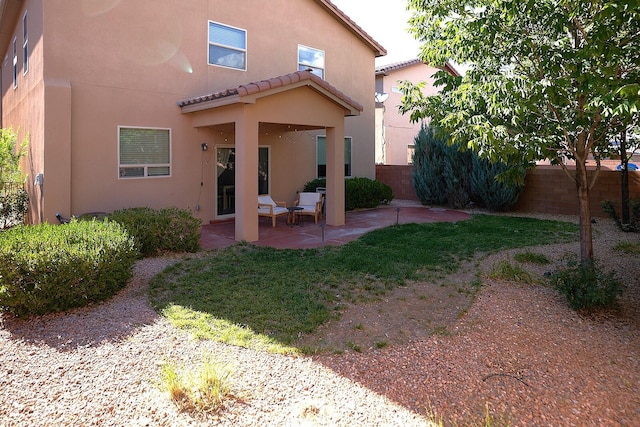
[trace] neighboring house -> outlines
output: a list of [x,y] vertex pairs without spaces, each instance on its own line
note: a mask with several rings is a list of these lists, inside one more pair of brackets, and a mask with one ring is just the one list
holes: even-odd
[[375,178],[374,116],[375,58],[387,54],[383,48],[328,0],[276,0],[264,3],[253,0],[100,0],[0,0],[1,116],[1,126],[19,130],[20,139],[28,132],[31,141],[25,165],[32,223],[56,222],[56,211],[66,216],[140,206],[156,208],[172,206],[190,210],[205,222],[235,217],[236,240],[258,241],[257,194],[270,193],[274,199],[292,202],[305,183],[321,175],[327,176],[326,224],[344,224],[344,175]]
[[[402,94],[400,90],[400,81],[407,81],[417,83],[422,81],[427,82],[423,91],[426,96],[438,93],[438,88],[434,86],[434,80],[433,75],[440,70],[417,59],[383,66],[376,68],[376,137],[375,164],[398,165],[404,165],[411,164],[414,151],[414,142],[423,122],[411,123],[409,115],[401,115],[397,107],[401,105]],[[457,76],[460,75],[448,62],[443,68],[452,75]]]

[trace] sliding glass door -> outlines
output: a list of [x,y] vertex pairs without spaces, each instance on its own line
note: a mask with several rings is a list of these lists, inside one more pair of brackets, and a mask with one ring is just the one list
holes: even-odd
[[[231,146],[226,147],[222,146],[216,148],[216,217],[232,217],[235,213],[235,147]],[[259,147],[258,158],[258,194],[265,194],[269,193],[270,184],[269,173],[270,169],[269,158],[269,147]]]

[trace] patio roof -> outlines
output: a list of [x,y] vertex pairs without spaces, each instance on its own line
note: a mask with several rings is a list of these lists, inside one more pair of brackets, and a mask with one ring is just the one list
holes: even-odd
[[237,103],[255,103],[256,99],[272,95],[284,91],[305,86],[314,90],[346,109],[346,116],[356,116],[363,111],[363,106],[324,80],[309,71],[298,71],[293,73],[242,85],[205,95],[179,101],[178,105],[184,114]]
[[325,129],[326,139],[327,178],[326,189],[327,193],[326,214],[326,224],[338,226],[344,224],[345,209],[344,202],[344,139],[345,117],[359,115],[363,106],[308,70],[238,86],[206,95],[180,101],[178,105],[182,113],[191,117],[193,128],[215,128],[221,126],[233,126],[235,145],[235,240],[252,242],[258,240],[258,154],[260,127],[266,124],[273,126],[289,125],[305,129]]

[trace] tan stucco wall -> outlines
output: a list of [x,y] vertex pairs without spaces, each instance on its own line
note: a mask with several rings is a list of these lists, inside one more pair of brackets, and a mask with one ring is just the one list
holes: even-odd
[[[3,118],[6,126],[20,126],[22,132],[30,131],[32,140],[31,171],[45,173],[44,206],[31,206],[44,220],[55,221],[54,213],[60,211],[64,216],[143,205],[157,208],[171,206],[194,210],[199,204],[198,216],[205,221],[214,220],[215,165],[211,158],[215,144],[221,143],[219,132],[212,128],[195,128],[189,116],[180,113],[176,101],[226,89],[237,85],[290,73],[297,70],[297,47],[301,44],[325,51],[327,81],[364,106],[362,115],[345,120],[345,135],[353,137],[353,175],[374,178],[374,51],[312,0],[279,0],[266,7],[258,6],[254,0],[195,0],[137,1],[28,0],[30,41],[32,54],[30,74],[34,81],[28,102],[20,95],[3,96]],[[171,128],[172,135],[171,177],[118,180],[118,126]],[[310,133],[294,132],[286,138],[261,135],[260,145],[271,145],[272,188],[275,195],[290,201],[306,181],[315,178],[315,140]],[[247,72],[207,65],[207,43],[208,19],[248,30]],[[11,78],[11,67],[3,67],[3,88]],[[205,142],[212,148],[204,154],[199,146]],[[313,119],[313,106],[309,105],[308,118]],[[222,143],[234,143],[232,136]]]
[[[38,221],[46,217],[45,211],[46,207],[44,195],[44,188],[34,186],[34,180],[37,173],[45,173],[45,155],[44,144],[45,138],[44,123],[46,110],[44,103],[45,84],[43,80],[44,67],[43,62],[43,41],[42,0],[26,0],[18,14],[6,52],[6,59],[2,63],[2,127],[10,128],[17,132],[19,141],[28,136],[29,142],[29,154],[23,161],[23,172],[27,176],[26,187],[30,195],[29,220]],[[23,68],[22,37],[22,20],[26,11],[27,15],[29,38],[29,69],[25,75]],[[15,36],[17,41],[18,51],[18,71],[17,88],[13,88],[13,69],[12,65],[13,53],[12,43]]]
[[409,145],[413,145],[415,138],[420,130],[421,123],[411,123],[409,114],[403,115],[399,113],[398,107],[402,102],[402,94],[393,89],[399,87],[399,81],[410,81],[416,83],[423,81],[427,82],[423,91],[426,96],[435,94],[439,91],[434,85],[433,74],[439,70],[426,64],[417,64],[392,71],[388,75],[383,77],[383,84],[384,92],[389,94],[389,98],[384,103],[384,112],[385,164],[394,165],[404,165],[408,164],[407,150]]

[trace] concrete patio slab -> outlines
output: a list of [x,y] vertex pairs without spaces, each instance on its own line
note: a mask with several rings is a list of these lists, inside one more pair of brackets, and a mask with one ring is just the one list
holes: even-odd
[[[300,249],[321,247],[327,245],[342,245],[376,229],[382,228],[397,224],[415,223],[454,222],[470,219],[471,215],[465,212],[447,209],[423,206],[411,201],[394,201],[390,206],[346,212],[345,225],[341,226],[329,226],[320,222],[317,224],[305,217],[303,226],[291,226],[287,224],[285,217],[278,219],[276,227],[272,227],[271,222],[261,219],[259,223],[259,240],[252,243],[258,246],[264,246],[285,249]],[[227,247],[239,243],[234,240],[235,232],[235,224],[233,220],[204,225],[202,229],[201,240],[201,248],[207,250]]]

